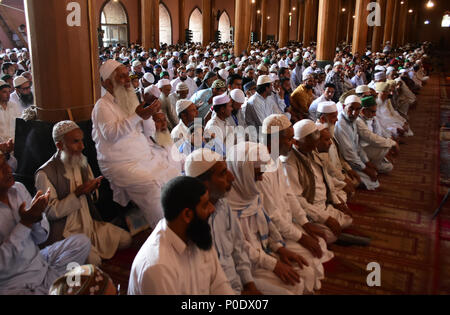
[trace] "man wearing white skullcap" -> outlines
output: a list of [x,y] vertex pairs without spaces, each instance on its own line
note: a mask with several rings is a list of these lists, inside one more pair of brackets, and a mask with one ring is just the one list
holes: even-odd
[[158,87],[161,92],[159,99],[161,103],[161,110],[166,116],[167,121],[169,130],[172,130],[177,124],[178,126],[179,121],[178,117],[176,113],[176,102],[172,104],[170,97],[172,87],[170,81],[166,79],[163,79],[158,82]]
[[227,120],[227,125],[235,127],[240,126],[244,128],[246,128],[246,124],[245,119],[243,112],[243,106],[246,102],[246,98],[244,92],[240,89],[235,89],[230,92],[230,96],[232,101],[232,111],[231,115]]
[[381,82],[386,82],[387,78],[386,73],[387,72],[381,71],[374,74],[374,80],[368,84],[369,88],[375,89],[375,87],[376,83]]
[[313,101],[308,111],[309,113],[309,119],[313,120],[314,122],[317,118],[317,109],[320,103],[324,102],[328,102],[332,101],[336,88],[333,84],[328,83],[324,85],[324,91],[322,95]]
[[186,68],[183,66],[178,68],[178,77],[175,79],[171,81],[172,90],[171,91],[172,93],[176,92],[177,85],[182,82],[186,83],[187,84],[189,88],[189,92],[187,98],[190,99],[198,89],[197,85],[194,80],[187,75],[187,73]]
[[[214,213],[210,216],[209,221],[212,237],[218,253],[220,263],[229,281],[231,286],[236,294],[247,294],[258,295],[262,294],[258,289],[252,274],[252,267],[249,259],[243,234],[240,228],[239,222],[237,218],[233,213],[227,202],[226,196],[231,189],[231,185],[234,180],[233,176],[227,169],[227,165],[220,154],[215,153],[208,149],[200,149],[195,151],[187,157],[185,164],[185,171],[187,176],[195,177],[202,181],[208,189],[209,193],[209,201],[214,205],[215,209]],[[263,292],[267,294],[270,292]]]
[[172,130],[171,135],[174,142],[179,149],[183,142],[190,139],[189,126],[193,123],[195,118],[198,116],[198,112],[197,108],[194,103],[187,99],[183,99],[176,102],[176,112],[179,119],[179,124]]
[[356,122],[361,110],[361,100],[357,95],[353,95],[346,98],[343,111],[339,114],[338,121],[335,128],[335,138],[338,144],[339,149],[342,156],[349,164],[353,170],[357,172],[361,179],[362,184],[369,190],[374,190],[379,187],[378,176],[375,165],[371,163],[367,155],[361,145]]
[[150,137],[155,135],[155,126],[152,116],[160,110],[161,105],[157,98],[154,94],[160,93],[157,87],[150,88],[151,93],[145,94],[144,99],[145,103],[139,104],[135,92],[131,87],[128,72],[125,66],[116,64],[111,60],[101,67],[102,84],[107,92],[96,104],[92,114],[93,129],[92,136],[96,144],[97,156],[101,171],[109,181],[114,194],[114,200],[123,206],[127,205],[130,200],[134,201],[143,213],[150,226],[154,227],[163,216],[161,205],[154,201],[160,199],[160,186],[179,174],[178,170],[174,169],[168,161],[156,155],[156,145],[150,141]]
[[340,62],[336,62],[333,67],[332,71],[330,71],[327,75],[326,79],[326,83],[331,83],[335,85],[336,86],[336,90],[334,96],[332,100],[336,103],[340,100],[339,99],[344,92],[344,83],[341,74],[344,68],[343,64]]
[[84,134],[77,124],[71,121],[61,121],[53,127],[53,139],[57,148],[57,153],[36,172],[35,183],[37,191],[44,191],[50,188],[49,205],[46,214],[50,222],[50,234],[47,240],[48,244],[54,243],[76,234],[85,234],[91,241],[91,250],[87,261],[89,264],[100,265],[103,259],[109,259],[113,257],[117,250],[124,249],[130,246],[132,240],[130,234],[124,230],[109,223],[102,222],[100,215],[93,202],[92,197],[100,186],[103,177],[94,178],[93,174],[86,157],[81,153],[84,149],[83,141]]
[[326,225],[333,233],[325,233],[327,242],[333,242],[340,234],[342,229],[349,227],[352,223],[352,218],[339,210],[344,208],[342,200],[339,199],[333,179],[316,154],[312,153],[316,151],[320,138],[320,133],[316,124],[310,120],[303,120],[294,124],[294,147],[287,157],[282,159],[288,175],[289,182],[296,197],[308,215],[314,222]]
[[2,200],[8,200],[8,204],[0,203],[0,234],[1,251],[0,268],[1,272],[0,279],[0,295],[47,295],[50,287],[53,282],[67,271],[67,265],[73,263],[83,265],[88,257],[91,247],[90,240],[84,235],[74,235],[62,241],[46,247],[41,250],[38,246],[44,244],[50,231],[46,213],[46,209],[49,204],[50,191],[47,186],[43,192],[41,191],[33,198],[21,183],[15,182],[12,172],[7,164],[4,154],[0,152],[0,166],[3,175],[0,180]]
[[205,127],[204,133],[206,138],[213,138],[212,135],[215,134],[214,141],[219,142],[215,150],[224,146],[226,147],[230,147],[235,144],[233,134],[234,128],[231,126],[227,126],[227,119],[231,117],[232,109],[231,101],[230,97],[226,94],[222,94],[213,98],[213,109],[215,114],[208,122]]
[[16,125],[16,118],[20,118],[22,114],[22,110],[20,105],[14,102],[10,101],[10,95],[11,87],[4,81],[0,80],[0,137],[7,139],[15,139]]
[[21,110],[26,109],[34,105],[34,96],[32,90],[31,91],[32,83],[28,79],[23,76],[19,76],[14,79],[13,83],[15,91],[10,95],[10,101],[21,105]]
[[[262,180],[264,172],[267,168],[267,164],[270,160],[270,154],[264,145],[251,142],[242,142],[232,147],[228,153],[227,160],[227,166],[235,179],[232,185],[232,189],[227,197],[228,203],[234,213],[238,218],[245,241],[245,250],[248,254],[252,265],[252,274],[255,279],[260,279],[270,284],[272,288],[264,288],[257,282],[257,286],[263,291],[270,289],[270,294],[285,295],[299,295],[305,292],[310,292],[309,287],[305,289],[307,275],[309,284],[309,280],[314,274],[314,269],[310,266],[306,266],[307,262],[304,258],[288,249],[285,244],[277,228],[268,215],[263,206],[257,182]],[[290,259],[293,264],[286,264]]]
[[257,181],[257,186],[263,197],[262,199],[264,208],[275,225],[286,243],[286,247],[305,258],[311,268],[309,273],[303,273],[306,288],[309,292],[320,288],[320,282],[324,277],[324,272],[322,264],[328,261],[334,256],[331,252],[327,250],[326,242],[321,238],[324,234],[326,227],[311,223],[308,219],[306,213],[288,184],[288,179],[279,156],[287,156],[292,149],[294,131],[290,121],[285,115],[272,115],[264,120],[263,127],[263,133],[267,136],[266,140],[267,147],[272,156],[275,161],[273,171],[269,171],[264,174],[262,181]]

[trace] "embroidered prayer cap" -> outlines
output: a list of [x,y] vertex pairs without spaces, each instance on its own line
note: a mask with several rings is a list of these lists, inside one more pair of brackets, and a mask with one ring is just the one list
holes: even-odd
[[189,89],[188,85],[186,83],[182,82],[181,82],[177,84],[176,91],[188,91]]
[[214,89],[226,88],[226,83],[222,80],[217,80],[215,81],[214,81],[211,87]]
[[85,266],[80,266],[70,271],[55,281],[49,290],[49,295],[115,295],[117,292],[113,282],[108,274],[104,273],[101,269],[93,265],[83,265]]
[[267,67],[262,64],[260,64],[259,66],[258,64],[257,70],[266,72],[268,71]]
[[228,76],[229,76],[229,72],[227,70],[223,69],[219,71],[219,74],[222,79],[227,80]]
[[361,99],[361,104],[363,108],[366,108],[371,107],[377,105],[377,104],[373,96],[369,96]]
[[163,79],[159,81],[158,84],[158,88],[160,88],[160,89],[164,87],[164,86],[171,85],[169,80],[167,79]]
[[271,83],[273,82],[270,77],[271,76],[266,75],[262,75],[258,77],[257,86],[260,86],[266,84]]
[[331,101],[327,101],[329,102],[323,102],[319,103],[317,110],[317,112],[324,114],[334,113],[337,112],[337,107],[335,103]]
[[70,132],[77,129],[81,129],[80,128],[75,122],[68,120],[66,121],[62,121],[56,124],[53,128],[52,136],[55,143],[62,141],[65,135]]
[[269,116],[263,121],[262,130],[263,134],[272,134],[277,133],[289,128],[292,124],[288,118],[285,115],[281,114],[274,114]]
[[144,89],[144,95],[147,94],[152,94],[154,97],[159,98],[161,93],[161,92],[157,86],[155,85],[151,85]]
[[133,60],[132,67],[136,67],[142,65],[142,64],[139,60],[135,60],[134,62]]
[[109,59],[100,67],[100,75],[103,81],[104,81],[110,78],[110,77],[113,73],[118,67],[122,66],[124,65],[115,60]]
[[228,104],[231,100],[229,96],[225,93],[221,95],[219,95],[213,98],[213,106],[220,105]]
[[148,73],[145,73],[143,77],[148,83],[153,84],[155,82],[155,78],[154,78],[153,74],[149,73],[151,72],[146,72]]
[[235,89],[230,92],[230,95],[231,97],[236,103],[243,104],[245,103],[245,96],[244,92],[240,89]]
[[313,133],[318,130],[317,126],[316,125],[313,121],[308,119],[305,119],[298,122],[294,125],[294,139],[299,140],[300,140]]
[[214,152],[209,149],[204,148],[196,150],[188,156],[185,162],[185,172],[187,176],[193,177],[197,177],[204,174],[214,166],[218,161],[223,161],[223,157],[219,154]]
[[365,85],[361,85],[357,87],[355,91],[357,94],[361,94],[365,93],[370,92],[370,90],[369,86]]
[[186,110],[189,107],[194,104],[194,103],[189,100],[184,99],[182,100],[177,101],[176,106],[176,110],[177,116],[181,116],[179,115]]
[[376,92],[388,92],[390,87],[390,85],[388,83],[384,82],[379,82],[375,84],[375,88]]
[[357,103],[361,104],[361,100],[360,97],[359,97],[355,95],[351,95],[349,96],[345,99],[345,103],[343,104],[348,105],[353,103]]
[[14,79],[13,84],[15,88],[19,87],[24,84],[30,81],[26,78],[22,76],[19,76]]

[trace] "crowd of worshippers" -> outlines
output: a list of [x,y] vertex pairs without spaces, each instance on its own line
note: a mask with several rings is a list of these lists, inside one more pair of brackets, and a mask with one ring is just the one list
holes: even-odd
[[[416,95],[430,77],[429,43],[393,49],[388,41],[383,51],[352,55],[349,47],[338,48],[333,63],[321,69],[315,59],[315,47],[302,47],[300,43],[281,49],[270,43],[253,45],[250,52],[234,57],[231,44],[165,46],[159,51],[146,51],[137,46],[106,48],[100,54],[102,95],[92,111],[92,135],[86,135],[74,121],[62,121],[54,125],[52,137],[58,151],[34,174],[37,195],[33,198],[22,184],[14,180],[13,173],[17,164],[14,154],[15,118],[36,119],[28,51],[10,50],[1,55],[0,108],[0,294],[99,294],[116,292],[111,280],[96,267],[131,245],[132,237],[128,231],[103,221],[95,206],[101,181],[107,179],[113,192],[113,200],[124,207],[133,201],[153,231],[134,259],[129,280],[128,294],[315,294],[325,277],[323,264],[334,258],[327,246],[340,240],[352,223],[354,214],[347,205],[358,189],[374,190],[380,186],[378,176],[392,171],[402,143],[413,134],[408,122],[408,111],[417,105]],[[83,151],[86,136],[93,136],[102,177],[95,178]],[[65,281],[74,273],[65,274],[69,263],[85,264],[78,273],[86,275],[84,285],[72,286]],[[250,130],[242,137],[235,130]]]

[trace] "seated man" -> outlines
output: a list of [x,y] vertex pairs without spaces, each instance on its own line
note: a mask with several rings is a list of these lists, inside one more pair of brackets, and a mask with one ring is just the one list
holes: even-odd
[[[244,237],[240,229],[238,220],[227,203],[226,196],[231,189],[231,184],[234,180],[233,175],[227,169],[227,165],[222,156],[207,149],[199,149],[193,153],[187,158],[185,167],[187,176],[195,177],[201,180],[208,189],[210,202],[214,205],[215,209],[214,213],[210,217],[209,222],[215,246],[219,256],[219,260],[224,271],[232,287],[236,294],[258,295],[262,294],[258,289],[251,272],[251,264],[244,247]],[[265,283],[260,287],[263,290],[270,283]],[[270,294],[269,290],[263,293]]]
[[161,92],[159,99],[161,103],[161,111],[166,115],[168,124],[168,127],[171,131],[179,122],[179,120],[176,114],[175,106],[171,102],[169,95],[170,96],[171,85],[169,80],[163,79],[158,82],[158,87]]
[[282,237],[275,225],[270,219],[264,208],[259,190],[256,183],[262,180],[264,169],[270,158],[267,148],[263,145],[250,142],[242,142],[230,149],[227,158],[227,165],[235,179],[232,185],[232,189],[227,199],[231,208],[237,216],[245,238],[245,250],[248,254],[252,265],[252,273],[254,278],[263,280],[278,288],[277,294],[290,294],[299,295],[305,291],[309,293],[314,289],[316,272],[304,258],[286,247]]
[[102,222],[93,202],[92,194],[95,194],[100,185],[102,177],[95,179],[86,158],[82,153],[84,149],[83,138],[83,133],[77,124],[71,121],[64,121],[55,125],[53,131],[53,139],[57,148],[57,153],[36,172],[36,189],[42,191],[49,187],[50,191],[49,206],[46,212],[51,224],[49,242],[56,242],[75,234],[85,234],[91,241],[92,246],[88,259],[88,264],[100,265],[103,259],[109,259],[113,257],[116,251],[130,246],[132,240],[130,234],[124,230],[109,223]]
[[11,170],[5,159],[4,155],[0,153],[0,281],[0,295],[6,295],[30,294],[47,295],[53,282],[67,271],[68,263],[84,264],[91,248],[90,240],[85,235],[73,235],[65,240],[47,247],[40,251],[38,246],[46,241],[49,230],[49,224],[46,218],[45,213],[50,194],[49,189],[46,194],[38,193],[33,200],[24,186],[19,183],[15,183]]
[[330,102],[332,99],[334,95],[336,88],[333,84],[329,83],[325,84],[325,90],[322,96],[321,96],[314,100],[309,108],[309,119],[313,120],[314,122],[317,118],[318,120],[317,113],[318,105],[323,102]]
[[223,80],[215,80],[211,87],[204,90],[199,90],[189,99],[196,105],[199,112],[199,116],[203,119],[207,117],[210,112],[211,105],[214,97],[222,94],[227,91],[226,84]]
[[[177,85],[176,92],[170,94],[169,97],[170,103],[173,108],[176,115],[176,104],[179,100],[186,99],[188,94],[189,88],[186,83],[185,83],[182,82]],[[179,119],[176,120],[179,121]]]
[[361,100],[358,96],[352,95],[345,100],[344,109],[339,115],[339,119],[335,128],[335,138],[340,152],[343,157],[358,174],[360,177],[362,183],[366,188],[368,190],[374,190],[379,187],[378,176],[375,165],[373,165],[361,145],[356,122],[361,110]]
[[151,116],[160,110],[160,103],[154,94],[157,89],[154,85],[150,91],[144,95],[145,103],[138,104],[137,98],[130,86],[130,81],[126,67],[113,60],[108,60],[100,69],[102,83],[107,92],[96,104],[92,114],[93,129],[92,137],[96,145],[98,162],[102,173],[109,181],[114,194],[114,201],[125,207],[132,199],[143,213],[149,225],[153,228],[163,216],[161,205],[154,200],[159,200],[161,188],[167,181],[179,175],[179,170],[171,166],[168,160],[159,156],[150,137],[155,135],[155,124]]
[[290,112],[292,116],[292,121],[296,122],[309,117],[309,108],[314,100],[314,96],[313,91],[315,84],[315,79],[313,74],[308,74],[303,77],[303,84],[299,85],[296,90],[292,93],[291,98],[291,103]]
[[160,221],[155,229],[138,253],[133,263],[130,276],[128,292],[129,295],[229,295],[234,294],[220,264],[213,242],[208,220],[215,208],[210,202],[208,190],[200,180],[190,177],[177,177],[169,182],[162,190],[161,197],[165,218]]
[[214,97],[213,101],[215,116],[205,125],[205,138],[213,138],[217,143],[219,147],[230,147],[235,144],[234,141],[233,128],[227,125],[227,120],[231,115],[232,111],[231,98],[226,94],[225,94]]
[[176,104],[176,113],[180,120],[178,125],[172,130],[171,135],[173,141],[179,149],[182,144],[185,140],[190,140],[189,126],[193,123],[195,119],[198,115],[198,111],[195,104],[189,100],[179,100]]
[[298,200],[310,218],[317,223],[326,225],[333,233],[335,237],[339,237],[341,230],[350,226],[353,221],[351,217],[342,212],[345,207],[342,201],[338,198],[332,177],[330,176],[318,157],[312,152],[316,151],[320,138],[320,133],[316,124],[309,120],[302,120],[294,125],[294,142],[293,149],[287,157],[283,157],[282,161],[288,175],[289,183]]
[[387,156],[391,153],[396,156],[399,151],[398,143],[391,139],[389,132],[383,130],[376,119],[377,105],[375,99],[371,96],[361,99],[362,105],[362,109],[356,123],[361,141],[361,144],[371,162],[375,165],[378,172],[381,173],[388,173],[392,171],[393,167],[392,163],[387,160]]
[[11,88],[5,81],[0,80],[0,136],[7,138],[15,139],[16,125],[16,118],[20,118],[23,110],[20,107],[20,105],[10,100],[10,96]]

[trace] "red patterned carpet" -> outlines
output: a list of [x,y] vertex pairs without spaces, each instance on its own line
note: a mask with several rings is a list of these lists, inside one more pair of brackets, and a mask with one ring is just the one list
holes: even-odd
[[[446,95],[441,88],[447,84],[446,78],[433,75],[420,94],[418,107],[410,115],[410,124],[415,133],[414,137],[407,139],[407,143],[401,146],[401,154],[395,166],[395,170],[390,175],[381,177],[381,188],[374,192],[360,191],[352,202],[351,207],[355,213],[355,222],[352,233],[372,237],[372,244],[367,247],[352,246],[348,247],[333,245],[331,249],[336,253],[336,259],[326,265],[326,279],[323,283],[323,289],[318,293],[323,295],[340,294],[450,294],[450,206],[445,209],[438,220],[432,221],[431,216],[440,201],[439,188],[439,140],[440,106],[441,102],[446,102]],[[134,257],[148,236],[148,231],[135,237],[132,248],[119,253],[111,260],[102,265],[102,269],[112,276],[116,284],[120,283],[122,294],[126,294],[129,272]],[[372,288],[365,283],[369,273],[365,267],[371,262],[378,262],[381,267],[381,286]]]

